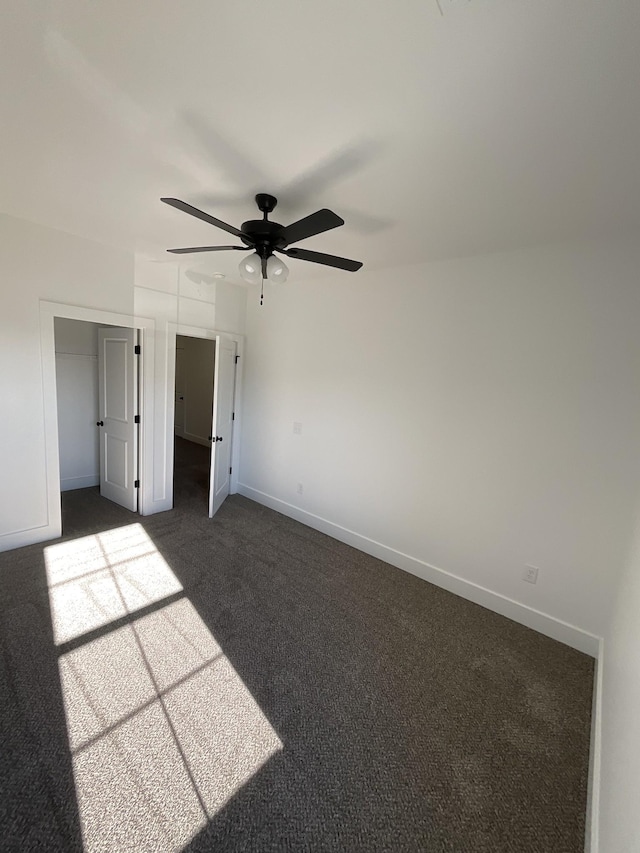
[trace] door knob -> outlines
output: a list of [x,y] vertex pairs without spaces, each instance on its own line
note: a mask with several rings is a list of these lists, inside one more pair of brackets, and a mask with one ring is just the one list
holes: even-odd
[[216,439],[216,441],[220,441],[220,443],[223,439],[223,437],[219,436],[217,436]]
[[97,426],[104,426],[104,422],[101,420],[96,423]]

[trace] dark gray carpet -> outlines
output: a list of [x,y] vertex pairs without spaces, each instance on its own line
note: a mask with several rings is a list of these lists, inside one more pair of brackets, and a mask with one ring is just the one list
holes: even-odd
[[[143,519],[101,499],[95,488],[63,495],[65,537],[75,551],[49,550],[49,592],[42,545],[0,554],[0,846],[3,851],[416,851],[578,853],[583,847],[593,665],[588,657],[365,555],[240,496],[229,497],[214,520],[206,518],[208,450],[179,440],[175,511]],[[139,523],[144,529],[121,544],[117,533],[93,541],[82,537]]]

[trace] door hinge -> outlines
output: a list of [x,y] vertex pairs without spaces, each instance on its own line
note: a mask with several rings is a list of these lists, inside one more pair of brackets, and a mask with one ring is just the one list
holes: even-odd
[[236,355],[235,358],[235,363],[237,364],[239,360],[240,356],[238,355]]
[[139,344],[134,346],[134,352],[136,355],[140,355],[141,353],[141,344],[140,346]]
[[235,412],[233,412],[232,415],[232,420],[235,420]]
[[232,467],[230,467],[229,472],[231,475],[232,471]]
[[137,478],[134,482],[134,488],[139,488],[140,484],[140,480],[138,479]]
[[134,419],[134,423],[139,424],[140,424],[140,415],[135,415]]

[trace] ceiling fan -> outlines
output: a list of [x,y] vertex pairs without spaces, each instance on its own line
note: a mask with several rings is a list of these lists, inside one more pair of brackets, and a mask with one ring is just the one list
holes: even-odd
[[287,248],[292,244],[345,224],[344,220],[329,209],[322,209],[287,226],[269,220],[268,216],[278,204],[274,196],[260,192],[255,198],[257,206],[263,214],[263,220],[250,220],[243,223],[240,230],[178,199],[172,198],[161,198],[162,202],[232,234],[240,239],[245,245],[223,246],[207,246],[171,249],[166,251],[177,254],[230,250],[245,250],[253,248],[254,252],[242,261],[239,268],[242,278],[250,283],[258,283],[267,279],[271,281],[285,281],[288,275],[288,267],[273,253],[276,252],[294,258],[354,272],[363,267],[361,262],[305,249]]

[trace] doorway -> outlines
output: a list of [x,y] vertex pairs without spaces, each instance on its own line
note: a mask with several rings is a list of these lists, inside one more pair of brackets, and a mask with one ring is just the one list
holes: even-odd
[[211,434],[213,407],[215,360],[215,340],[178,334],[176,338],[175,363],[174,458],[174,507],[182,507],[191,503],[204,512],[207,506],[211,463]]
[[138,358],[140,415],[138,456],[139,470],[138,506],[140,514],[147,515],[171,508],[169,492],[170,480],[163,475],[167,466],[163,466],[163,455],[158,462],[154,457],[154,429],[158,423],[154,407],[155,399],[156,321],[148,317],[80,306],[40,300],[39,304],[40,322],[40,346],[42,373],[45,484],[44,501],[44,521],[36,527],[18,531],[9,539],[5,537],[6,547],[15,547],[60,537],[62,530],[62,520],[59,453],[55,337],[54,323],[57,318],[83,321],[100,325],[135,330],[139,338],[140,354]]
[[176,334],[175,355],[174,420],[174,480],[173,485],[174,507],[186,507],[190,504],[197,514],[208,506],[209,517],[213,517],[230,491],[236,369],[236,342],[223,336],[205,337]]
[[138,470],[139,428],[138,372],[137,355],[139,351],[137,330],[74,319],[54,317],[54,340],[57,401],[58,451],[61,492],[100,486],[100,495],[134,512],[138,511],[139,474]]

